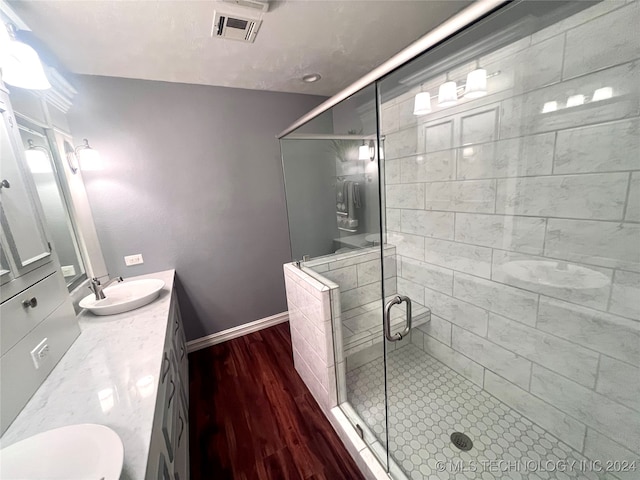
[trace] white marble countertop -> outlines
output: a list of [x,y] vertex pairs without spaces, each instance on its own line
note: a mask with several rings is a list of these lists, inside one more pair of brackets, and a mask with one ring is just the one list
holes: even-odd
[[4,447],[35,434],[51,429],[73,424],[94,423],[108,426],[120,436],[124,445],[124,464],[121,480],[144,479],[151,438],[152,425],[156,399],[175,271],[169,270],[124,280],[156,277],[166,283],[158,299],[146,306],[126,313],[99,317],[84,310],[78,317],[81,333],[73,344],[2,437],[0,443]]

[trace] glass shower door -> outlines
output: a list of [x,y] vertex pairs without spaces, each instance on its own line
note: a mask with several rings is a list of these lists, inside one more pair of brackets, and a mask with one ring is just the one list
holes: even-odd
[[[335,366],[334,385],[328,387],[336,394],[337,403],[357,433],[376,455],[383,465],[387,465],[386,395],[382,312],[384,295],[395,293],[395,255],[383,245],[380,223],[380,189],[379,184],[375,85],[371,85],[280,140],[281,145],[292,255],[294,260],[299,260],[301,270],[320,282],[330,291],[331,307],[331,353],[328,366]],[[307,334],[295,325],[306,325],[298,319],[312,314],[289,299],[290,321],[294,343]]]
[[411,333],[399,341],[387,342],[386,359],[389,469],[397,468],[410,478],[595,478],[638,479],[640,451],[640,312],[637,299],[640,292],[640,117],[640,78],[639,1],[626,2],[514,2],[378,81],[380,136],[384,141],[384,208],[387,248],[396,248],[397,292],[411,298],[414,312]]

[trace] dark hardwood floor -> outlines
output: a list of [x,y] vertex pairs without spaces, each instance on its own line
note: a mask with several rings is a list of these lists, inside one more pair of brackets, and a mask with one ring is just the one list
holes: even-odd
[[294,368],[288,322],[189,354],[190,388],[190,451],[192,479],[270,479],[357,480],[363,478],[350,456]]

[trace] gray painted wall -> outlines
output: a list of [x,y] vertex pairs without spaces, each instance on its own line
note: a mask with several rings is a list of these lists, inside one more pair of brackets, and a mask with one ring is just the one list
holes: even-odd
[[337,238],[335,180],[336,175],[335,162],[326,145],[327,140],[285,140],[281,144],[284,166],[286,190],[292,258],[301,259],[306,255],[314,257],[330,254],[335,250],[333,239]]
[[[306,255],[313,257],[325,255],[335,252],[334,239],[339,237],[336,220],[336,195],[335,191],[336,173],[335,160],[329,148],[329,140],[316,139],[312,140],[290,139],[284,138],[281,143],[281,147],[284,172],[291,247],[293,259],[301,259]],[[324,114],[298,129],[295,133],[331,134],[333,130],[332,115]]]
[[[86,136],[103,157],[105,170],[83,174],[97,229],[110,275],[132,276],[173,268],[177,270],[181,303],[188,339],[194,339],[287,310],[281,264],[291,260],[279,145],[275,135],[300,116],[323,101],[324,97],[103,77],[77,76],[74,82],[80,94],[68,115],[76,140]],[[126,268],[123,256],[142,252],[145,264]]]

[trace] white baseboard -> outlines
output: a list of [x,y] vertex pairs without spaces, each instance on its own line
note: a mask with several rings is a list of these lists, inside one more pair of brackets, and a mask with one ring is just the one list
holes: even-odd
[[288,321],[288,312],[284,312],[235,327],[187,342],[187,349],[189,353],[239,337]]

